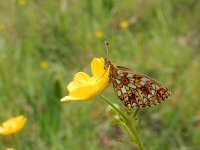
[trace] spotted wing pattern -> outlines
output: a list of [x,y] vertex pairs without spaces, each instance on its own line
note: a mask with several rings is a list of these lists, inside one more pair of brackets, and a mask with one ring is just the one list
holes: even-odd
[[113,89],[114,87],[115,92],[124,105],[129,108],[138,107],[148,107],[159,104],[161,102],[167,98],[168,98],[171,93],[170,93],[168,89],[161,84],[155,80],[147,76],[137,72],[131,70],[125,67],[117,66],[110,64],[111,66],[111,70],[110,79],[113,84]]

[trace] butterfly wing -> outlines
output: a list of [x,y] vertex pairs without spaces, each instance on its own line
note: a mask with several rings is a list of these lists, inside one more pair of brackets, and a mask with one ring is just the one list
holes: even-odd
[[138,107],[149,107],[158,104],[164,100],[169,97],[170,93],[169,90],[160,83],[157,81],[147,76],[137,72],[133,71],[128,68],[119,66],[116,66],[112,68],[112,73],[111,78],[115,92],[124,105],[129,108]]

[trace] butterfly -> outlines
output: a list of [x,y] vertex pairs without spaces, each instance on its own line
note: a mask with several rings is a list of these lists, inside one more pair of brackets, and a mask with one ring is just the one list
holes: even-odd
[[112,82],[113,87],[116,94],[121,101],[124,105],[124,106],[128,108],[139,107],[150,107],[158,104],[168,98],[171,94],[171,92],[164,86],[160,83],[154,79],[148,76],[132,70],[128,68],[120,66],[118,66],[112,63],[109,60],[105,59],[105,70],[109,65],[110,67],[110,72],[109,81]]

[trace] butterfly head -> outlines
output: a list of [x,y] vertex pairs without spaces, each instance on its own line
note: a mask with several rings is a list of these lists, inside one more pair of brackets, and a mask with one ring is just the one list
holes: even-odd
[[105,70],[110,66],[111,62],[106,58],[104,58],[105,65],[104,68]]
[[105,58],[104,57],[105,63],[104,69],[106,70],[110,65],[110,69],[111,71],[114,67],[115,69],[115,66],[109,59]]

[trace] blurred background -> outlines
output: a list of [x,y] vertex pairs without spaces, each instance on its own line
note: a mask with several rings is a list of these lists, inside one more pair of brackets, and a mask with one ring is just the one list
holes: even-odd
[[[0,122],[12,117],[22,114],[29,118],[23,130],[16,134],[15,142],[11,136],[0,136],[0,149],[11,147],[15,148],[16,140],[20,149],[27,150],[37,149],[44,150],[62,150],[66,149],[77,150],[81,149],[94,150],[115,150],[135,149],[127,136],[118,128],[112,125],[110,118],[105,113],[106,104],[98,96],[87,102],[77,102],[61,103],[60,99],[67,94],[66,86],[73,78],[74,73],[81,71],[90,73],[90,63],[93,57],[106,57],[104,41],[108,40],[110,44],[109,53],[112,62],[119,65],[128,67],[153,77],[168,87],[172,93],[171,97],[163,103],[154,107],[141,109],[139,116],[141,122],[138,131],[145,148],[149,150],[172,149],[195,150],[200,147],[200,35],[200,1],[196,0],[153,0],[149,1],[141,0],[126,0],[122,1],[110,0],[41,0],[14,0],[10,1],[0,1]],[[123,107],[110,85],[105,91],[104,95]]]

